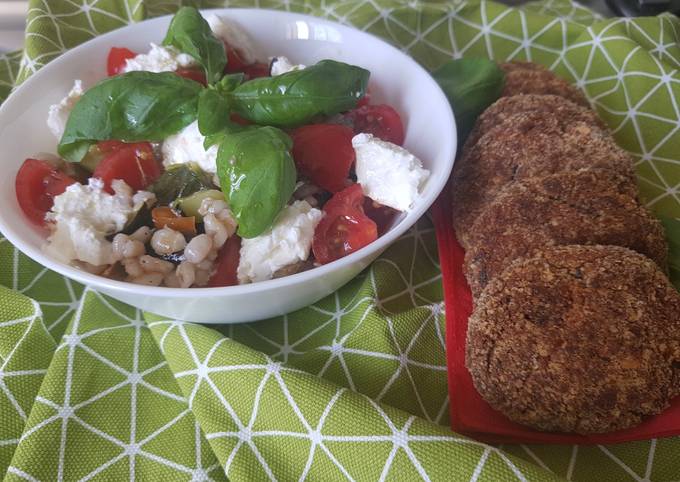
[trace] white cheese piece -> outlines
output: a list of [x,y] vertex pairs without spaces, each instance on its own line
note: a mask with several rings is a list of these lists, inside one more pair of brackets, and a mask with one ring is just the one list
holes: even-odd
[[211,146],[207,151],[204,147],[204,142],[205,138],[200,132],[198,126],[198,122],[194,121],[178,133],[166,138],[162,145],[163,166],[168,167],[172,165],[193,162],[197,163],[203,170],[209,173],[216,173],[217,169],[216,165],[216,161],[218,149],[217,145]]
[[370,134],[361,133],[353,137],[352,142],[356,156],[355,168],[358,182],[362,187],[365,195],[379,203],[401,211],[407,211],[412,207],[419,194],[420,189],[430,173],[422,167],[422,162],[407,150],[392,143],[381,140]]
[[237,271],[238,280],[240,284],[269,280],[279,269],[308,259],[315,228],[323,216],[322,212],[305,201],[297,201],[282,210],[271,229],[258,237],[242,240],[239,265]]
[[173,46],[161,46],[151,43],[151,48],[149,52],[145,54],[140,54],[130,59],[126,59],[126,64],[122,72],[141,71],[156,72],[154,73],[175,71],[180,68],[192,67],[198,65],[195,59],[189,55],[181,52]]
[[259,53],[252,40],[244,29],[237,23],[214,14],[207,14],[204,18],[208,23],[214,35],[222,40],[227,44],[238,52],[241,58],[247,65],[256,62],[260,57]]
[[275,76],[283,74],[292,71],[301,70],[305,68],[306,66],[302,64],[292,64],[288,58],[283,56],[279,56],[271,59],[270,74],[271,76]]
[[[104,184],[100,179],[90,178],[88,185],[73,184],[68,187],[65,192],[55,197],[52,209],[45,218],[52,223],[52,231],[45,249],[47,253],[60,260],[67,263],[73,260],[83,261],[95,266],[107,265],[114,262],[111,242],[105,239],[107,235],[121,231],[135,210],[131,189],[121,180],[113,181],[112,186],[115,194],[111,195],[104,190]],[[150,198],[149,193],[140,192],[134,195],[141,201]]]
[[84,93],[81,80],[75,80],[74,84],[67,96],[58,103],[50,106],[48,113],[47,122],[48,128],[57,139],[60,140],[62,136],[71,111],[77,101],[81,98]]

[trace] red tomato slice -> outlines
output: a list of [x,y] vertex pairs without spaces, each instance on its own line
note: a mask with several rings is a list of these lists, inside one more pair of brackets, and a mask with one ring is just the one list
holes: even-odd
[[376,223],[379,237],[389,230],[398,214],[399,214],[399,211],[391,207],[382,205],[373,200],[368,197],[365,197],[363,208],[365,214]]
[[101,153],[107,154],[113,151],[119,150],[129,145],[121,141],[115,140],[108,140],[106,141],[101,141],[97,143],[97,147]]
[[244,72],[247,80],[263,77],[269,77],[269,65],[261,62],[255,62],[257,63],[250,64],[244,67],[242,71]]
[[368,87],[366,92],[364,96],[357,102],[357,108],[358,108],[369,105],[370,104],[371,96],[370,87]]
[[126,60],[134,57],[138,54],[126,48],[112,47],[108,55],[107,64],[107,72],[109,76],[113,76],[119,74],[126,65]]
[[227,58],[227,64],[224,70],[224,74],[230,74],[243,72],[247,81],[248,80],[256,78],[269,76],[269,65],[267,64],[256,62],[251,64],[247,64],[237,49],[234,48],[223,41]]
[[61,172],[54,166],[47,161],[32,159],[26,159],[19,170],[15,180],[15,187],[18,204],[32,223],[44,226],[46,213],[52,208],[54,197],[63,193],[69,185],[76,183],[74,179]]
[[345,113],[343,117],[353,125],[355,133],[369,133],[381,139],[402,146],[404,141],[404,130],[400,115],[390,105],[366,105]]
[[227,60],[227,64],[225,68],[225,73],[234,73],[243,72],[243,69],[248,65],[243,60],[237,50],[224,43]]
[[99,178],[104,182],[106,191],[112,193],[111,182],[116,179],[122,180],[135,190],[143,190],[161,175],[161,168],[153,153],[151,145],[146,142],[130,144],[121,143],[117,146],[109,140],[105,145],[110,149],[105,157],[97,166],[93,173],[93,177]]
[[232,286],[238,284],[237,275],[237,269],[240,259],[240,253],[241,237],[234,235],[229,238],[219,251],[215,264],[216,270],[211,277],[207,285],[209,287]]
[[202,70],[194,68],[181,68],[177,70],[176,69],[175,73],[180,76],[194,81],[199,83],[203,85],[203,86],[207,86],[207,82],[205,74]]
[[312,243],[312,250],[317,261],[324,264],[334,261],[358,250],[376,240],[378,236],[376,223],[365,215],[362,208],[364,197],[360,184],[354,184],[349,187],[335,194],[326,204],[323,208],[325,215],[317,226]]
[[293,141],[292,153],[296,164],[300,172],[318,186],[333,193],[343,190],[350,183],[349,176],[350,169],[355,160],[355,152],[352,146],[352,138],[354,134],[351,128],[336,124],[312,124],[295,129],[291,134]]
[[341,211],[347,209],[358,210],[363,212],[364,195],[361,185],[356,183],[347,187],[342,191],[337,193],[325,204],[323,209],[327,212],[336,211]]

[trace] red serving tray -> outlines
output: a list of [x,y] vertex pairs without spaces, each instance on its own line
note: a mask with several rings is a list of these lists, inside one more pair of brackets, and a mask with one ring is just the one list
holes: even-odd
[[468,319],[472,312],[472,296],[463,273],[464,250],[457,241],[452,224],[450,189],[448,184],[431,209],[435,227],[444,287],[446,314],[446,340],[451,428],[456,432],[489,443],[591,444],[608,444],[680,435],[680,397],[675,398],[668,409],[633,428],[604,434],[587,436],[560,433],[542,432],[514,423],[484,401],[475,388],[465,364],[465,345]]

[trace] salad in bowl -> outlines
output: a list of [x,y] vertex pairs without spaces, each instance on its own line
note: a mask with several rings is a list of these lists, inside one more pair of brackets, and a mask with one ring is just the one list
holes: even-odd
[[45,252],[53,258],[94,274],[142,285],[178,288],[230,286],[282,277],[333,262],[374,242],[417,203],[429,174],[419,159],[404,148],[404,120],[391,105],[371,103],[368,69],[327,58],[312,65],[295,64],[295,59],[259,53],[240,24],[211,13],[205,17],[192,7],[184,7],[173,18],[163,41],[143,54],[118,45],[110,50],[107,63],[108,77],[88,88],[78,79],[62,101],[48,108],[47,125],[58,143],[55,153],[30,156],[20,167],[15,182],[17,201],[28,220],[46,229]]

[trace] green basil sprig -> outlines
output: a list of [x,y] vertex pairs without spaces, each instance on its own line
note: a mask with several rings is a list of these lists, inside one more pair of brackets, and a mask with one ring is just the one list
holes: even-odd
[[331,60],[324,60],[302,70],[289,72],[278,76],[253,79],[238,86],[228,95],[233,110],[243,117],[257,124],[284,127],[291,127],[310,122],[316,117],[323,115],[330,116],[354,108],[358,102],[365,94],[370,72],[359,67]]
[[226,52],[223,43],[215,37],[208,23],[194,7],[183,7],[174,15],[163,43],[165,45],[172,45],[181,51],[190,55],[198,61],[204,69],[208,83],[212,84],[220,80],[227,62]]
[[669,267],[669,277],[678,290],[680,290],[680,219],[662,218],[662,223],[664,226],[669,247],[669,255],[668,259]]
[[443,90],[452,106],[456,119],[459,141],[459,146],[463,143],[478,117],[485,109],[499,98],[505,83],[505,74],[494,61],[482,58],[469,58],[449,61],[433,72],[433,76]]
[[58,147],[59,154],[69,161],[78,162],[85,156],[90,146],[98,141],[114,139],[130,142],[143,141],[160,141],[184,128],[196,119],[199,92],[203,89],[201,85],[172,73],[130,72],[103,80],[87,91],[75,105],[67,122],[64,133]]
[[241,237],[248,238],[256,237],[271,227],[276,217],[287,203],[295,189],[296,175],[295,165],[290,152],[292,142],[289,136],[279,129],[272,127],[257,127],[229,134],[224,137],[219,149],[217,159],[217,171],[223,191],[233,213],[238,221],[238,232]]
[[[230,119],[230,113],[231,109],[229,100],[225,95],[232,91],[243,81],[244,75],[243,73],[225,75],[218,83],[203,90],[200,94],[198,105],[198,125],[200,133],[208,138],[223,131],[229,131],[233,130],[234,126]],[[209,145],[205,145],[205,149],[209,148]]]
[[198,102],[198,128],[202,135],[206,136],[210,136],[223,130],[230,124],[230,109],[228,101],[215,90],[209,88],[203,90],[200,94]]

